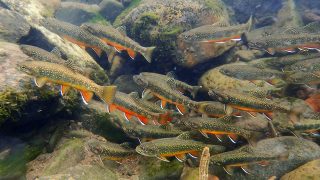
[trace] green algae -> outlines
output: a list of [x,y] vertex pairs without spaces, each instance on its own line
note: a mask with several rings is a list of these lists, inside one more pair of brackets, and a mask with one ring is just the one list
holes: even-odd
[[107,25],[110,25],[110,21],[109,23],[101,14],[97,13],[96,13],[94,17],[93,17],[87,22],[97,24]]
[[115,20],[113,24],[115,26],[120,26],[122,22],[121,22],[124,18],[124,17],[128,15],[129,12],[140,4],[141,0],[132,0],[129,6],[119,15],[118,16]]
[[69,167],[71,167],[77,164],[82,159],[84,152],[84,148],[83,150],[84,143],[82,140],[78,139],[71,139],[73,140],[68,140],[54,153],[52,159],[49,161],[51,161],[48,166],[46,166],[43,172],[43,175],[49,175],[56,174],[63,171],[64,170]]

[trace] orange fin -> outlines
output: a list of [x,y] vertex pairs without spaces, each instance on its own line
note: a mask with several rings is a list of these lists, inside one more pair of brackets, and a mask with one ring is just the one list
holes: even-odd
[[161,108],[164,109],[165,109],[166,105],[167,105],[167,101],[163,100],[161,100]]
[[133,116],[127,113],[124,113],[124,116],[127,121],[130,121],[128,120],[132,119]]
[[144,125],[148,124],[148,119],[144,117],[138,116],[140,117],[137,117],[139,121],[142,125]]
[[61,89],[60,90],[61,96],[63,96],[70,90],[70,86],[62,85],[61,84]]
[[242,165],[241,168],[246,174],[250,174],[250,173],[249,169],[247,165]]
[[180,105],[176,105],[177,110],[178,110],[181,115],[184,115],[187,111],[185,107],[186,106]]
[[257,113],[255,112],[247,112],[250,116],[255,117],[253,118],[257,117]]
[[193,158],[198,158],[199,157],[199,153],[197,151],[193,151],[195,152],[191,152],[187,154]]
[[269,165],[270,163],[267,161],[262,161],[257,163],[259,164],[259,165],[264,167],[265,166]]
[[223,168],[227,174],[232,175],[233,175],[234,169],[230,166],[227,166],[223,167]]
[[266,50],[270,55],[274,55],[275,54],[275,50],[273,48],[269,48]]
[[127,52],[131,59],[135,59],[136,55],[136,52],[131,49],[127,49]]
[[100,48],[96,47],[94,48],[92,48],[99,57],[102,55],[102,50]]
[[186,155],[184,154],[178,154],[180,155],[175,155],[176,159],[181,162],[184,162],[186,159]]
[[107,105],[107,111],[110,113],[116,110],[117,109],[116,106],[115,106],[111,104],[112,105]]
[[114,48],[117,52],[121,52],[122,51],[126,49],[120,46],[114,46]]
[[232,143],[236,143],[238,139],[238,136],[235,134],[229,134],[228,137],[230,139]]
[[80,91],[80,93],[82,97],[83,102],[86,104],[88,104],[88,102],[92,99],[93,95],[93,92],[87,91]]

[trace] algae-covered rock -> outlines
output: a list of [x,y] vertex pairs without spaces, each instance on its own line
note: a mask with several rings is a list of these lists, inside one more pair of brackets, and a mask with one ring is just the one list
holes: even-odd
[[100,10],[100,14],[109,21],[114,21],[117,16],[123,11],[124,7],[122,3],[118,1],[114,0],[104,0],[99,4]]
[[[128,35],[145,46],[156,46],[157,48],[153,56],[167,66],[169,66],[175,56],[176,42],[177,35],[187,30],[206,24],[212,24],[218,21],[223,17],[228,17],[228,14],[224,5],[220,0],[178,0],[174,1],[166,0],[145,0],[141,1],[132,1],[132,6],[127,10],[120,14],[114,23],[115,26],[126,26]],[[167,60],[169,62],[163,62]],[[161,65],[159,68],[163,68]]]
[[305,164],[292,171],[281,177],[281,180],[295,180],[308,179],[312,179],[314,180],[320,177],[320,159],[319,159],[312,161]]
[[0,39],[3,40],[10,42],[17,42],[24,36],[28,34],[30,30],[30,26],[24,18],[19,14],[15,12],[2,8],[0,8],[0,20],[1,18],[0,25]]

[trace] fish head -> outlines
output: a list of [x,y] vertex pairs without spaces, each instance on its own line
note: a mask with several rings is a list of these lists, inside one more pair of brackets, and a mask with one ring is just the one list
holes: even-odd
[[219,102],[225,103],[229,102],[229,96],[227,94],[222,92],[223,91],[217,90],[210,90],[208,93],[210,97],[217,99]]
[[19,70],[27,74],[32,75],[37,75],[39,70],[33,61],[27,61],[25,62],[24,62],[18,65]]
[[142,86],[143,87],[147,87],[148,86],[148,82],[149,82],[146,76],[142,76],[144,75],[142,73],[138,75],[134,75],[133,78],[133,79],[137,84]]
[[136,147],[136,152],[142,155],[150,157],[155,157],[159,155],[159,152],[157,147],[152,141],[150,142],[143,143]]

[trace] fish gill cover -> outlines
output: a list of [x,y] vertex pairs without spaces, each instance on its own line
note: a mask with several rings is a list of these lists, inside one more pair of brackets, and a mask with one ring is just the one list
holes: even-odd
[[320,139],[320,3],[316,0],[285,0],[281,1],[247,0],[45,0],[0,0],[0,179],[238,179],[299,179],[319,177]]

